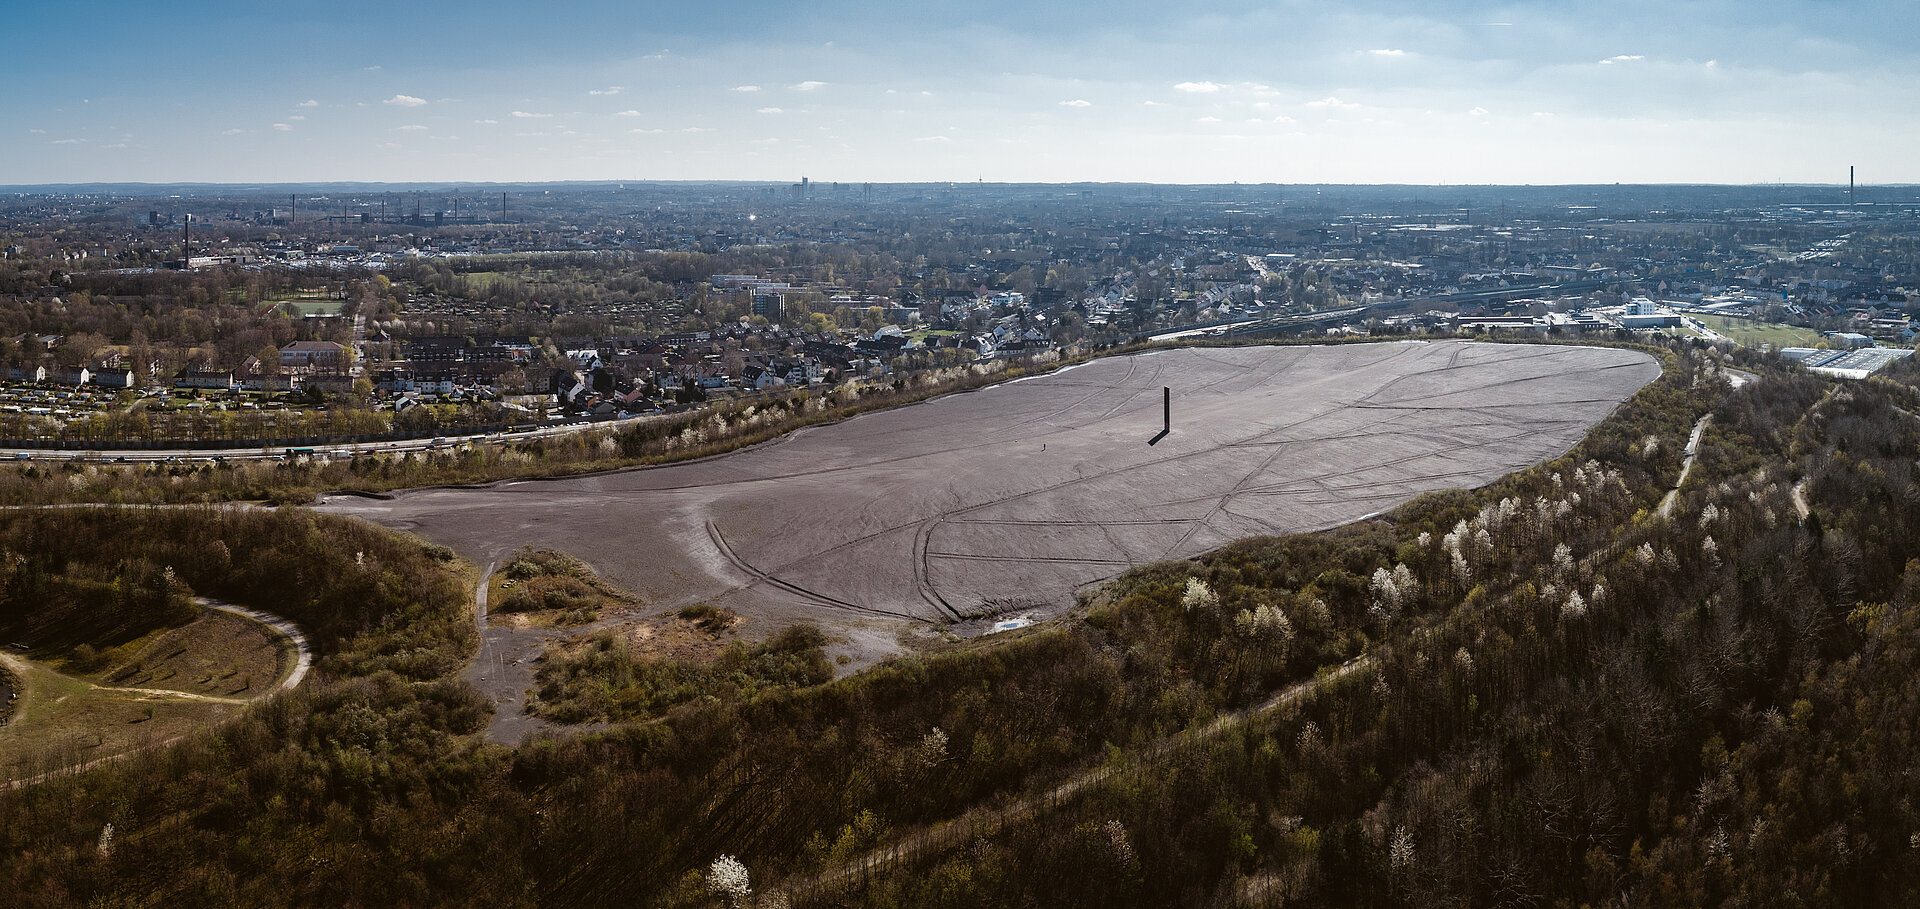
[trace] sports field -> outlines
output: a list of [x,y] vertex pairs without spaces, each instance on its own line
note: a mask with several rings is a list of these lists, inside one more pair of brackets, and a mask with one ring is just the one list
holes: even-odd
[[1765,343],[1776,350],[1789,347],[1812,347],[1826,340],[1820,331],[1796,326],[1723,316],[1703,316],[1700,321],[1708,328],[1746,347],[1758,347]]
[[[1478,485],[1570,448],[1594,422],[1659,373],[1647,355],[1607,348],[1444,343],[1174,350],[1107,359],[1059,372],[802,431],[759,447],[697,462],[557,481],[515,481],[481,489],[432,489],[404,493],[390,501],[330,496],[319,509],[363,516],[452,546],[483,566],[527,544],[566,550],[660,609],[711,600],[754,619],[816,618],[831,626],[857,626],[861,617],[951,622],[1009,608],[1053,615],[1072,605],[1075,589],[1153,560],[1193,556],[1243,536],[1329,528],[1389,508],[1422,491]],[[1162,427],[1162,387],[1172,387],[1172,433],[1149,446]]]

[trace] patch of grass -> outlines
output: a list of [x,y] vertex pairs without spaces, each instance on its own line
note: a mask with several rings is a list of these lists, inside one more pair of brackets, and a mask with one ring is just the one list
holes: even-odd
[[238,703],[159,696],[98,686],[87,680],[60,673],[41,662],[22,660],[24,671],[16,674],[25,691],[26,707],[0,729],[0,778],[26,778],[55,769],[127,752],[202,728],[239,711]]
[[292,664],[285,641],[265,626],[229,613],[211,610],[189,625],[152,635],[99,674],[99,681],[112,686],[171,690],[218,697],[250,697],[270,691]]
[[567,625],[582,624],[597,619],[602,610],[632,605],[636,602],[632,595],[600,579],[586,564],[566,553],[556,550],[527,547],[518,551],[492,581],[489,600],[493,612],[520,614],[530,623]]
[[831,681],[834,672],[823,650],[828,638],[816,625],[804,624],[791,627],[768,641],[752,644],[735,639],[711,659],[668,659],[637,652],[628,638],[610,631],[600,631],[582,640],[547,647],[538,676],[538,696],[529,700],[528,711],[561,722],[614,721],[660,715],[672,707],[702,697],[742,701],[764,691],[805,687]]
[[713,634],[722,631],[738,621],[739,616],[730,610],[715,606],[709,603],[699,603],[678,609],[677,615],[681,618],[693,623],[703,630]]
[[268,303],[296,307],[303,315],[312,314],[338,314],[346,302],[330,291],[301,291],[288,294],[275,295],[266,299]]
[[1812,347],[1825,340],[1823,335],[1816,330],[1778,323],[1764,322],[1720,316],[1704,316],[1699,320],[1710,329],[1746,347],[1757,347],[1766,343],[1776,350],[1786,347]]

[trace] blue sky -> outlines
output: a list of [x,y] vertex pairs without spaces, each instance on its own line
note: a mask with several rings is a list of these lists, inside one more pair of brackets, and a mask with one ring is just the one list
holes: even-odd
[[1251,182],[1565,183],[1576,182],[1844,182],[1851,163],[1865,183],[1920,182],[1920,9],[1909,0],[1645,2],[1098,2],[756,3],[470,2],[82,3],[9,3],[0,110],[0,183],[119,181],[480,181],[684,179]]

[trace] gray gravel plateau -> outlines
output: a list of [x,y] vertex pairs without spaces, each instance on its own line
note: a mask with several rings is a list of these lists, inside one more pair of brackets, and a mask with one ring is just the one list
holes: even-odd
[[[708,601],[736,610],[768,631],[803,617],[868,646],[855,648],[862,664],[901,626],[969,620],[1010,611],[1048,618],[1073,606],[1075,590],[1151,561],[1195,556],[1240,537],[1328,528],[1380,512],[1427,490],[1477,486],[1571,448],[1593,424],[1660,373],[1657,362],[1643,353],[1602,348],[1438,342],[1171,350],[1104,359],[1070,369],[796,432],[771,443],[698,462],[551,481],[508,481],[481,489],[418,489],[387,500],[331,495],[316,505],[320,511],[356,515],[443,543],[483,566],[527,544],[564,549],[644,599],[653,611]],[[1172,388],[1172,433],[1149,446],[1162,427],[1161,387]]]

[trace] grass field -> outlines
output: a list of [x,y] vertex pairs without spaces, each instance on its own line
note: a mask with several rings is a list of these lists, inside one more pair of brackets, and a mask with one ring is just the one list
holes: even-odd
[[209,611],[197,621],[144,638],[124,658],[90,679],[111,686],[171,690],[212,697],[249,698],[271,689],[292,666],[291,655],[283,639],[256,622],[229,613]]
[[1765,343],[1775,350],[1786,347],[1812,347],[1823,341],[1823,336],[1819,331],[1778,323],[1771,323],[1720,316],[1705,316],[1699,320],[1709,328],[1743,346],[1756,348]]
[[[337,314],[345,302],[332,291],[322,290],[307,290],[288,293],[269,294],[263,301],[264,306],[292,305],[298,308],[302,314]],[[230,301],[236,303],[242,302],[242,295],[236,291],[229,294]]]
[[302,315],[337,315],[341,309],[344,301],[332,298],[306,298],[302,299],[292,299],[280,301],[281,305],[297,308]]
[[8,725],[0,728],[0,780],[19,779],[132,750],[181,735],[231,714],[251,699],[270,693],[294,664],[291,647],[265,626],[231,614],[212,610],[185,626],[162,630],[102,653],[96,671],[80,674],[72,666],[5,656],[23,691]]
[[9,662],[25,689],[24,706],[0,732],[0,779],[24,779],[47,771],[127,752],[190,732],[240,709],[238,703],[97,686],[88,680],[57,672],[43,663],[13,658]]

